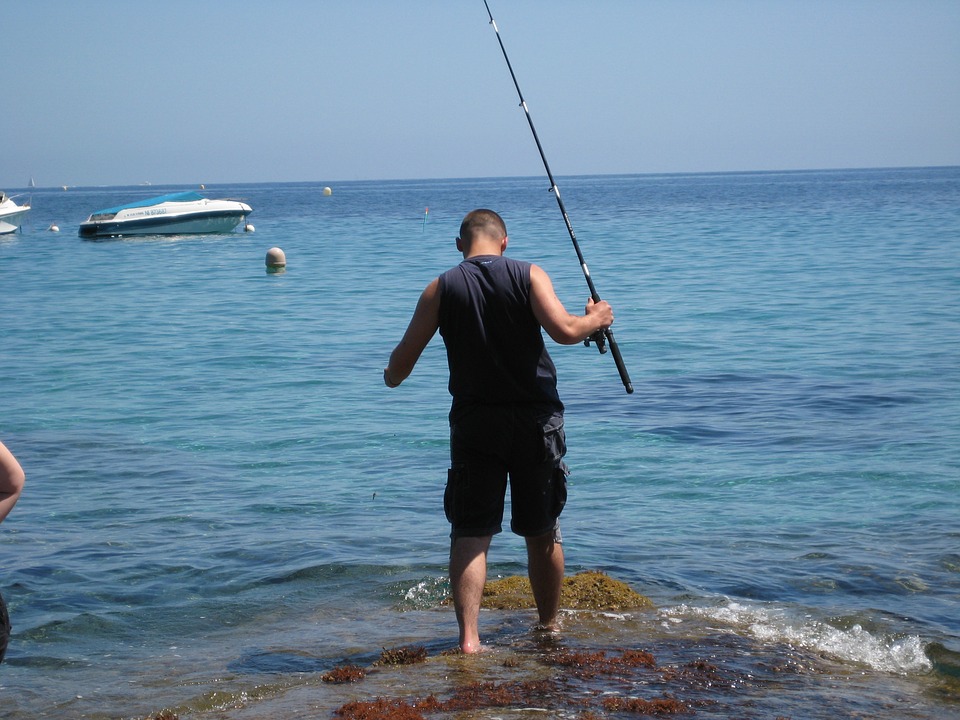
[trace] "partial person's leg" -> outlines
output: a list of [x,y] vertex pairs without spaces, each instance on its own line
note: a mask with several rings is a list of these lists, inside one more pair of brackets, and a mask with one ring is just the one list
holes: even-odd
[[480,605],[486,577],[487,553],[493,536],[482,537],[459,537],[454,539],[451,546],[450,569],[452,592],[459,629],[459,640],[461,652],[468,654],[478,652],[481,648],[478,625]]
[[2,595],[0,595],[0,663],[4,658],[11,629],[8,616],[7,609],[4,603]]
[[546,630],[559,630],[558,616],[564,572],[564,557],[562,545],[555,540],[555,532],[551,530],[548,534],[526,538],[528,561],[528,573],[539,615],[539,627]]

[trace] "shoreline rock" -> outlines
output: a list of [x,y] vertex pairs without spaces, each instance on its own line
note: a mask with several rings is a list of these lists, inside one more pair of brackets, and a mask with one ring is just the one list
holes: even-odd
[[[561,608],[568,609],[607,611],[615,611],[641,609],[655,609],[654,603],[648,598],[636,592],[626,584],[598,571],[584,571],[564,578],[561,599]],[[481,607],[489,609],[508,610],[533,608],[535,605],[529,580],[523,576],[512,576],[505,578],[488,581],[484,589]]]

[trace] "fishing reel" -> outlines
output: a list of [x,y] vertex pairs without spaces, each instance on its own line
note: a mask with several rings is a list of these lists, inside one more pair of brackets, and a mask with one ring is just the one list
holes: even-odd
[[591,343],[596,344],[598,350],[601,354],[605,354],[607,351],[605,334],[603,330],[597,330],[595,333],[587,337],[584,341],[584,346],[589,347]]

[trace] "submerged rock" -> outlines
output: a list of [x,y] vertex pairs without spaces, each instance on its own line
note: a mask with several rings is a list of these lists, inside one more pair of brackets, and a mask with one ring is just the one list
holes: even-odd
[[[599,571],[584,571],[564,579],[561,598],[561,607],[567,609],[615,611],[633,609],[654,609],[654,604],[650,599],[636,592],[623,582],[614,579]],[[535,605],[529,580],[522,576],[513,576],[487,582],[483,592],[482,608],[503,610],[531,608]]]

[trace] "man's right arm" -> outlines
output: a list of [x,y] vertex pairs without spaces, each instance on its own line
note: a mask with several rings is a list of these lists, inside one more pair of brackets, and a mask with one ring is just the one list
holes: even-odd
[[20,464],[11,452],[0,441],[0,523],[8,515],[19,498],[25,481],[25,474]]
[[600,330],[608,328],[613,322],[613,310],[605,300],[595,303],[592,299],[588,299],[584,315],[580,316],[568,313],[562,303],[556,295],[551,280],[545,271],[537,265],[531,265],[530,271],[531,283],[531,301],[535,317],[550,337],[559,344],[575,344],[584,340]]
[[389,387],[396,387],[409,376],[421,354],[439,327],[439,307],[440,303],[439,278],[432,281],[422,293],[410,322],[403,337],[391,354],[388,365],[384,370],[384,383]]

